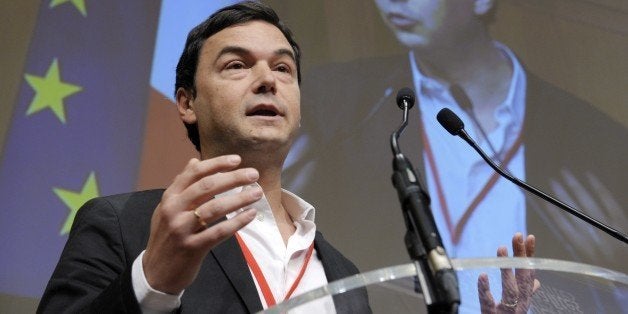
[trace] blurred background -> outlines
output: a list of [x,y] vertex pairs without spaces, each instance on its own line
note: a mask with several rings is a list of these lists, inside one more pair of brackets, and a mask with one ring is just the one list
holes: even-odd
[[[0,253],[0,312],[33,312],[58,259],[76,211],[84,202],[93,197],[150,188],[164,188],[189,159],[198,155],[188,140],[173,103],[174,69],[188,31],[218,8],[235,1],[99,1],[85,0],[5,1],[0,14],[0,70]],[[620,127],[617,154],[626,153],[628,120],[628,3],[624,0],[498,0],[494,18],[489,27],[491,37],[511,48],[528,72],[592,106],[605,123]],[[302,66],[305,88],[315,91],[316,81],[307,82],[310,72],[320,73],[331,64],[344,64],[407,55],[407,48],[400,44],[382,20],[374,1],[357,0],[281,1],[264,1],[273,6],[295,34],[303,50]],[[391,204],[385,209],[352,208],[352,196],[348,191],[338,208],[317,208],[317,225],[332,242],[364,271],[408,261],[402,240],[403,224],[394,189],[385,190],[374,189]],[[600,266],[611,267],[626,273],[627,248],[610,237],[576,224],[599,241],[611,245],[605,253],[620,264],[600,262]],[[614,177],[609,182],[626,182],[628,175],[626,164],[611,162],[595,157],[616,152],[587,152],[586,147],[575,153],[589,156],[590,162],[604,165]],[[625,195],[621,195],[607,218],[612,226],[626,231]],[[288,182],[314,206],[325,195],[303,181],[306,177]],[[294,149],[307,151],[312,155],[328,153],[323,146],[303,147],[313,142],[304,141]],[[295,150],[287,166],[300,165],[308,155]],[[367,226],[381,221],[383,216],[392,222],[374,230]],[[390,158],[381,158],[382,168],[390,169]],[[372,150],[389,152],[388,146],[373,145]],[[329,170],[329,177],[343,176],[336,170]],[[315,106],[341,106],[338,102]],[[549,217],[558,221],[567,214]],[[582,258],[582,262],[594,263],[592,259]],[[573,259],[568,255],[550,257]],[[596,241],[580,246],[595,246]],[[414,165],[421,167],[418,156]],[[391,123],[390,132],[398,126]]]

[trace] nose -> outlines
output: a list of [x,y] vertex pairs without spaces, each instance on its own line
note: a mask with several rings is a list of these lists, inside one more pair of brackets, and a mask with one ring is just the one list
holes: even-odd
[[265,64],[260,64],[255,70],[257,78],[254,87],[254,93],[269,93],[276,94],[276,78],[272,70],[269,66]]

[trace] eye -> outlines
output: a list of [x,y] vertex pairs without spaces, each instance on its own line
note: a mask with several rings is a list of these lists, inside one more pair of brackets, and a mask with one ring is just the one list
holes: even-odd
[[232,61],[226,64],[225,69],[232,70],[236,70],[243,69],[247,66],[241,61]]
[[285,64],[280,64],[275,67],[275,68],[277,71],[285,73],[291,73],[292,71],[291,67]]

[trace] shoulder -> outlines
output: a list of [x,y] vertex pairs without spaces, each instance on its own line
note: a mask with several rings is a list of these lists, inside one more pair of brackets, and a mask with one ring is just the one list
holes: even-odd
[[586,127],[597,121],[601,121],[605,122],[611,119],[593,105],[571,93],[542,79],[531,73],[527,73],[527,93],[526,93],[529,112],[535,117],[541,117],[543,116],[556,122],[567,123],[577,122],[579,127]]
[[626,128],[591,104],[560,88],[528,72],[528,79],[526,107],[526,121],[527,127],[526,134],[536,134],[531,138],[543,138],[551,134],[555,139],[560,139],[561,146],[570,147],[584,147],[588,145],[614,151],[626,146],[622,144],[627,136]]
[[93,201],[100,202],[106,202],[110,204],[115,207],[127,207],[130,205],[146,204],[146,202],[153,203],[158,203],[164,191],[163,189],[154,189],[152,190],[148,190],[125,193],[99,197],[93,199]]
[[154,190],[150,190],[120,194],[97,197],[86,202],[79,211],[77,218],[81,216],[103,211],[109,211],[119,216],[122,215],[128,215],[141,214],[154,209],[159,202],[164,191],[163,189],[158,189]]
[[[132,262],[146,246],[149,233],[152,213],[159,201],[164,190],[145,191],[98,197],[87,202],[79,209],[61,256],[40,303],[40,312],[91,312],[95,307],[104,312],[135,312],[139,310],[132,290],[130,270]],[[116,308],[114,311],[106,307]]]
[[83,234],[91,234],[95,236],[98,234],[108,234],[112,237],[117,234],[116,238],[121,237],[120,241],[126,241],[132,239],[140,247],[148,235],[152,214],[159,202],[164,190],[159,189],[105,196],[95,198],[85,203],[78,211],[70,234],[70,238]]

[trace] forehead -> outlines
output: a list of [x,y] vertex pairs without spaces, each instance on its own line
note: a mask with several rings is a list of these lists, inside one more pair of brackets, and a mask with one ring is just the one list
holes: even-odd
[[211,54],[220,52],[224,47],[233,46],[242,47],[253,52],[266,52],[275,51],[279,49],[288,49],[293,51],[288,41],[281,31],[275,26],[264,21],[251,21],[245,23],[233,25],[222,30],[209,37],[203,45],[202,50],[203,54]]

